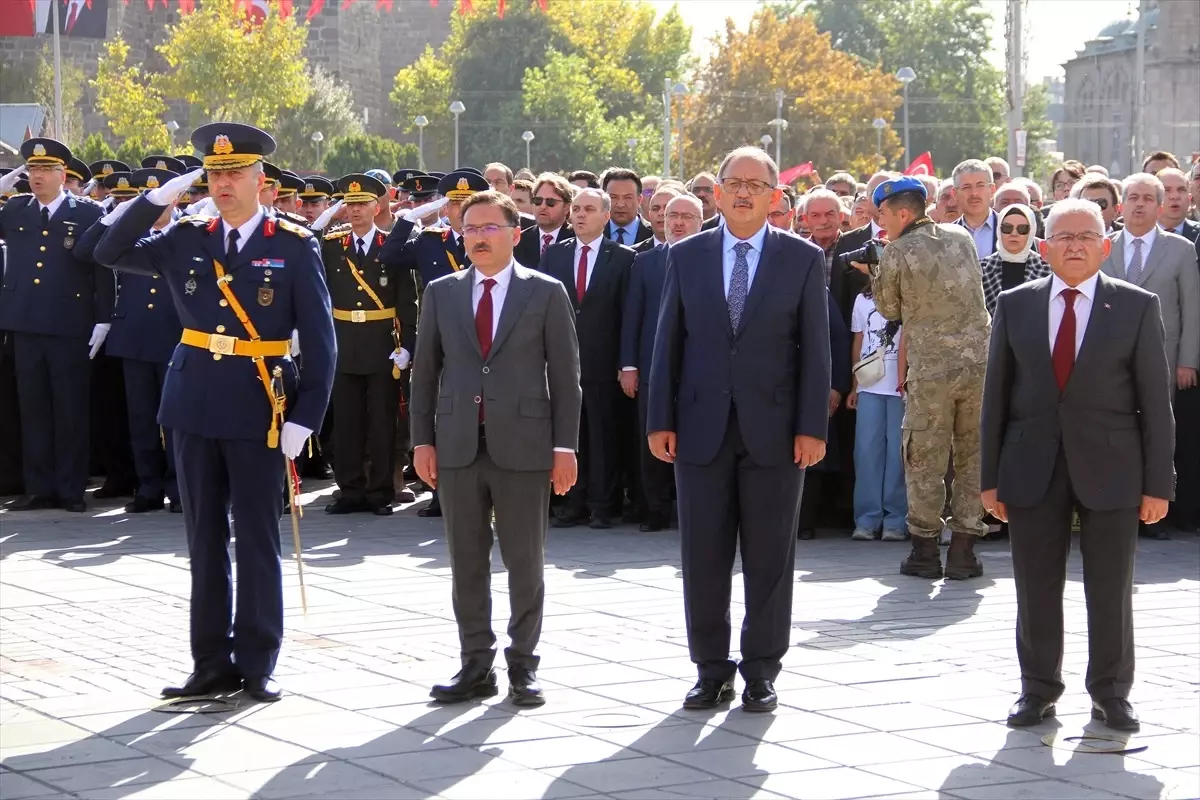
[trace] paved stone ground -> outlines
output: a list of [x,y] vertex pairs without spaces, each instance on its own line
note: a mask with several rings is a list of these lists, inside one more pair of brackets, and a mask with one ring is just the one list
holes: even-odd
[[[1013,627],[1015,603],[1007,545],[984,544],[985,578],[949,584],[900,577],[896,567],[908,545],[852,542],[840,535],[798,544],[793,645],[778,685],[783,705],[775,715],[681,712],[679,705],[692,680],[683,622],[677,533],[553,531],[548,547],[548,603],[542,652],[547,706],[518,713],[503,701],[443,708],[428,704],[428,685],[458,669],[446,554],[440,523],[411,516],[331,518],[319,512],[323,496],[303,521],[309,614],[301,616],[294,564],[286,564],[287,638],[277,676],[289,695],[277,705],[246,705],[220,715],[156,713],[158,689],[188,673],[187,618],[188,575],[181,519],[164,513],[134,517],[103,508],[83,517],[58,512],[0,513],[0,798],[423,798],[876,798],[1194,798],[1200,794],[1200,547],[1195,536],[1142,544],[1137,571],[1138,680],[1133,698],[1144,723],[1136,755],[1078,754],[1043,746],[1039,737],[1055,730],[1075,736],[1090,726],[1082,675],[1086,662],[1086,623],[1078,558],[1072,560],[1067,591],[1067,694],[1059,704],[1060,719],[1028,732],[1008,730],[1002,719],[1017,690]],[[507,618],[503,572],[495,573],[497,631]]]

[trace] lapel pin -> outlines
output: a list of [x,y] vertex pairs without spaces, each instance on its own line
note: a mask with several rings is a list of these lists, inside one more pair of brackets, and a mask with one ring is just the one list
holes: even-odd
[[1106,303],[1104,305],[1105,310],[1106,309],[1111,309],[1111,308],[1110,304]]

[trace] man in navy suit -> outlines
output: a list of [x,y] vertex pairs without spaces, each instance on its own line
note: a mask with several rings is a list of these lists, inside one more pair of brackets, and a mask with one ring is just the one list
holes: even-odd
[[625,301],[622,324],[620,385],[626,396],[637,398],[640,466],[648,514],[639,527],[642,532],[660,531],[670,523],[672,507],[673,472],[670,465],[655,458],[642,438],[646,432],[647,410],[647,391],[640,391],[639,380],[643,374],[649,376],[669,246],[699,231],[702,220],[702,206],[698,198],[690,195],[681,195],[669,188],[655,194],[673,193],[673,197],[666,203],[665,232],[667,242],[636,256]]
[[[688,640],[700,679],[684,700],[684,708],[713,708],[732,699],[734,673],[740,671],[747,684],[741,700],[746,711],[772,711],[778,703],[773,684],[790,641],[795,532],[805,469],[824,458],[831,374],[830,345],[823,254],[815,245],[767,225],[768,210],[779,198],[778,167],[762,149],[745,147],[732,151],[720,166],[716,196],[723,226],[688,238],[670,247],[652,363],[647,426],[650,447],[658,458],[674,464],[678,496]],[[745,601],[740,665],[729,659],[731,571],[740,540]]]

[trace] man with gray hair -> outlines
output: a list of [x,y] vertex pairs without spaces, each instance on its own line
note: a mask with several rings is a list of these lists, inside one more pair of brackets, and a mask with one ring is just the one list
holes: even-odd
[[995,186],[999,187],[1007,183],[1011,180],[1010,175],[1010,166],[1005,159],[998,157],[989,157],[984,162],[990,169]]
[[959,207],[955,193],[953,180],[947,179],[941,182],[936,197],[936,216],[933,217],[935,222],[946,223],[954,222],[962,215]]
[[1030,202],[1030,206],[1040,212],[1043,205],[1043,194],[1041,188],[1036,181],[1026,177],[1011,178],[1010,183],[1024,187],[1029,194]]
[[853,176],[846,172],[838,172],[828,178],[824,184],[825,188],[840,197],[845,196],[853,197],[856,192],[857,184]]
[[952,174],[957,200],[963,216],[954,223],[967,229],[975,242],[978,259],[983,259],[995,252],[998,223],[995,210],[990,205],[996,187],[991,168],[987,163],[976,159],[969,159],[957,165]]
[[1158,297],[1147,291],[1099,272],[1112,247],[1096,205],[1069,198],[1056,203],[1046,223],[1048,237],[1039,248],[1055,273],[1000,294],[993,322],[981,419],[981,502],[990,513],[1008,523],[1017,600],[1017,652],[1021,674],[1021,694],[1007,717],[1011,727],[1033,726],[1056,714],[1056,703],[1065,690],[1062,675],[1064,644],[1063,588],[1072,535],[1072,513],[1078,511],[1088,634],[1087,690],[1091,698],[1091,717],[1118,731],[1137,732],[1139,719],[1127,699],[1133,683],[1135,660],[1132,596],[1138,522],[1154,523],[1163,518],[1174,489],[1171,402]]

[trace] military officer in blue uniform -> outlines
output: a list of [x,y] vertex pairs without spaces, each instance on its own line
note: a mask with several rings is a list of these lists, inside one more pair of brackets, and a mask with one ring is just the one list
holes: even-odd
[[298,194],[300,205],[300,213],[305,219],[311,228],[312,224],[328,207],[335,188],[332,182],[321,176],[308,176],[303,179],[303,188]]
[[99,202],[107,199],[107,191],[103,185],[104,178],[115,172],[130,172],[130,167],[123,162],[115,159],[103,159],[87,165],[89,170],[96,182],[91,193],[92,198]]
[[[184,331],[169,363],[158,420],[164,428],[172,429],[191,567],[191,648],[195,670],[182,686],[164,688],[165,697],[185,697],[241,688],[256,701],[276,701],[281,693],[272,679],[284,630],[279,527],[285,459],[294,459],[320,425],[331,393],[336,352],[329,297],[315,237],[307,229],[273,215],[258,202],[265,179],[261,160],[276,147],[272,137],[254,127],[233,123],[214,123],[197,128],[190,140],[203,159],[219,217],[184,217],[159,236],[145,237],[146,230],[200,173],[196,169],[151,191],[105,218],[110,225],[95,249],[96,259],[114,269],[161,277],[179,312]],[[236,524],[237,606],[234,614],[229,552],[231,511]],[[297,331],[305,362],[301,371],[289,356],[292,331]]]
[[107,335],[114,297],[112,275],[75,255],[76,241],[102,214],[97,205],[65,191],[66,168],[73,155],[67,146],[50,138],[31,138],[20,147],[32,193],[10,199],[0,210],[0,236],[7,244],[7,259],[0,296],[0,330],[12,331],[15,369],[23,431],[23,470],[26,495],[12,508],[33,510],[59,507],[72,512],[86,511],[84,496],[88,475],[90,361]]
[[66,166],[64,187],[68,191],[77,196],[82,196],[82,189],[92,178],[91,172],[85,163],[76,157],[72,157]]
[[121,202],[127,201],[136,197],[138,193],[137,189],[132,180],[132,173],[128,171],[120,171],[106,174],[101,183],[106,192],[106,199],[113,201],[110,205],[110,209]]
[[[196,203],[208,196],[207,176],[202,174],[198,180],[193,184],[181,199],[191,203]],[[178,154],[174,157],[183,164],[185,171],[203,167],[201,160],[192,154]]]
[[275,205],[277,211],[285,212],[290,215],[300,215],[300,202],[299,193],[305,189],[305,183],[297,174],[282,169]]

